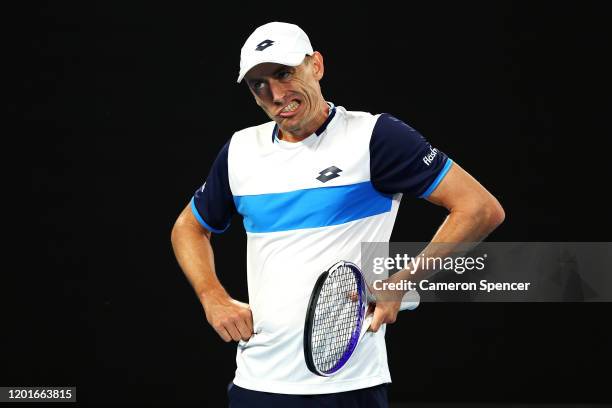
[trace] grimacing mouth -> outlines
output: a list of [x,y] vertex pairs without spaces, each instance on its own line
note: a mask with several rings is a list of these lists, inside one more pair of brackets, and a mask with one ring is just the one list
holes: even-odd
[[300,101],[296,99],[293,99],[281,109],[278,114],[287,113],[295,111],[301,104],[301,101]]
[[283,107],[276,112],[276,116],[280,116],[285,110],[288,106],[295,102],[296,102],[300,105],[303,103],[301,99],[300,98],[292,97]]

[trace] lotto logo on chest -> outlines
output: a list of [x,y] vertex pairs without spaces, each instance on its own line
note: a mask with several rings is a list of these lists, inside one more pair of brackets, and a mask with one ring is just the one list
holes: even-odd
[[324,183],[332,179],[339,177],[342,170],[335,166],[331,166],[321,171],[320,170],[319,175],[316,179],[323,183]]

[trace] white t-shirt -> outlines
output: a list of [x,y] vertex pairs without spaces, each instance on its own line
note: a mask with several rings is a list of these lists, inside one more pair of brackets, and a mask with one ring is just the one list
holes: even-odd
[[426,198],[436,187],[453,163],[445,154],[434,148],[414,129],[390,115],[348,111],[330,103],[330,113],[325,123],[314,133],[300,142],[292,143],[277,139],[278,127],[273,121],[236,132],[218,155],[203,186],[197,190],[192,200],[193,213],[205,228],[220,234],[228,228],[232,214],[242,215],[247,237],[247,273],[249,300],[256,332],[248,342],[240,342],[237,347],[235,385],[252,390],[288,394],[318,394],[340,392],[374,386],[391,381],[387,361],[384,326],[376,333],[367,333],[346,366],[333,377],[317,376],[308,370],[303,353],[304,325],[309,298],[315,282],[321,273],[340,260],[350,261],[360,265],[360,242],[389,242],[402,193]]

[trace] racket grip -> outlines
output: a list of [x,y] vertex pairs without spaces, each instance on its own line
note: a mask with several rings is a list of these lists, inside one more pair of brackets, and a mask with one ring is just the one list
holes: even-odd
[[418,291],[415,290],[406,292],[402,299],[399,311],[410,310],[414,310],[419,306],[420,302],[420,296]]
[[[414,310],[419,306],[420,302],[420,294],[415,290],[413,291],[409,291],[405,293],[402,299],[399,310],[401,311],[408,310]],[[376,298],[372,294],[368,293],[367,299],[369,303],[376,303]]]
[[[404,296],[400,305],[400,311],[409,310],[414,310],[419,305],[420,301],[420,294],[416,291],[408,291]],[[373,312],[365,316],[363,321],[359,338],[359,342],[361,340],[369,328],[373,318]],[[370,294],[368,296],[368,302],[375,302],[375,298]]]
[[373,319],[373,313],[369,313],[371,314],[366,315],[363,321],[359,338],[359,343],[368,330],[370,326]]

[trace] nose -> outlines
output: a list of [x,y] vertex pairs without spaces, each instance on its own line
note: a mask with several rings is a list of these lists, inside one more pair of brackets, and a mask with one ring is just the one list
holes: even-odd
[[284,103],[285,89],[282,84],[277,81],[273,80],[271,80],[269,84],[269,87],[272,98],[274,104],[278,105],[282,105]]

